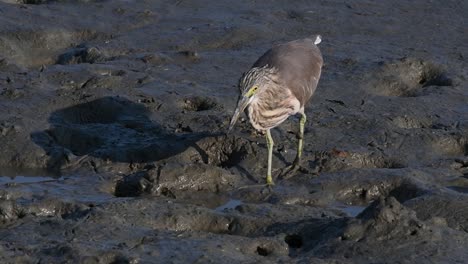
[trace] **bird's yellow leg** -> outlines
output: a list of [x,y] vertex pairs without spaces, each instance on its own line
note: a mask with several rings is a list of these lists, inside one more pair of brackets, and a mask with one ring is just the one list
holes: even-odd
[[269,191],[272,191],[272,187],[274,184],[272,176],[272,154],[273,150],[274,142],[269,129],[267,130],[266,131],[266,139],[268,151],[268,164],[266,180],[266,184],[254,185],[249,185],[240,187],[239,189],[243,189],[255,187],[267,187]]
[[292,177],[294,173],[298,170],[300,166],[300,162],[302,154],[303,148],[304,132],[304,128],[306,121],[307,117],[303,112],[301,115],[299,126],[298,143],[298,147],[297,151],[296,156],[292,164],[286,168],[284,173],[281,173],[283,179],[286,179]]
[[274,143],[273,139],[271,136],[270,130],[269,128],[266,132],[266,138],[268,150],[268,165],[266,181],[268,186],[274,185],[274,183],[272,177],[272,171],[271,173],[272,167],[272,155]]
[[298,145],[298,147],[296,157],[293,163],[293,167],[297,167],[299,165],[302,155],[303,148],[304,132],[304,128],[307,118],[304,112],[303,114],[302,112],[299,125]]

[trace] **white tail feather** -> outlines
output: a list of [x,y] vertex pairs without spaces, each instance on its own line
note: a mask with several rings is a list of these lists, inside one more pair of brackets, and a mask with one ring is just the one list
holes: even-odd
[[321,35],[317,35],[315,40],[314,43],[315,45],[319,45],[317,44],[321,43],[322,40]]

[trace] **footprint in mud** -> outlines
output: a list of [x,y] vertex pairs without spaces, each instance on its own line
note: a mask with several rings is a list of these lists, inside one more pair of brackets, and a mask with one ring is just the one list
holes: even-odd
[[202,150],[198,153],[204,153],[204,155],[200,157],[203,163],[223,168],[230,168],[236,166],[244,160],[248,158],[254,158],[255,152],[255,144],[243,138],[238,137],[231,135],[227,136],[213,137],[205,138],[200,140],[196,143],[198,148]]
[[188,98],[184,99],[183,109],[186,111],[191,112],[196,112],[205,111],[213,109],[218,109],[222,107],[213,99],[212,98],[195,96],[195,97]]
[[370,82],[370,91],[385,96],[412,97],[422,95],[425,87],[432,86],[452,86],[452,81],[447,75],[443,67],[430,62],[412,58],[403,58],[395,62],[385,63],[381,66],[380,70],[371,77],[374,80]]

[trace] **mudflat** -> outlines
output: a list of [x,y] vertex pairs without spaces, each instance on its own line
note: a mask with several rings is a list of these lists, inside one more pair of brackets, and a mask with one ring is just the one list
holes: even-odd
[[[468,1],[461,1],[194,1],[2,0],[0,9],[0,263],[466,263],[468,259],[468,30]],[[245,116],[230,134],[225,133],[238,98],[237,80],[271,45],[310,36],[321,33],[324,66],[317,92],[307,106],[304,152],[300,170],[291,179],[277,180],[273,190],[241,187],[265,182],[267,151],[264,136],[256,134]],[[298,117],[290,117],[285,123],[271,131],[274,139],[273,176],[277,177],[295,158]]]

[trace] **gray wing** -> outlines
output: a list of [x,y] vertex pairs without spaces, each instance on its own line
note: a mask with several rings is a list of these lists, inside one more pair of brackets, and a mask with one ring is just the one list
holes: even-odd
[[300,102],[302,108],[315,91],[320,77],[323,61],[321,53],[318,47],[314,43],[314,39],[306,38],[277,45],[273,47],[264,54],[254,63],[253,67],[262,67],[266,65],[277,68],[280,76],[280,80],[288,87]]

